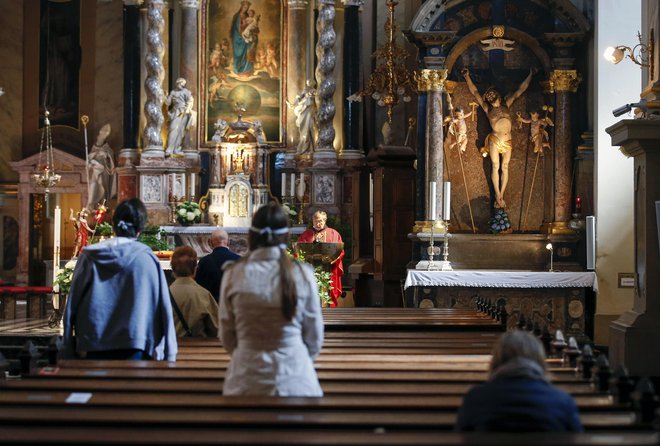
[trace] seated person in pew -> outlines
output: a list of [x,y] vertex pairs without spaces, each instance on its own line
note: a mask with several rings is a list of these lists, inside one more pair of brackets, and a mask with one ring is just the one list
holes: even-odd
[[490,366],[490,381],[472,388],[465,396],[457,418],[456,430],[461,431],[552,432],[581,432],[582,428],[576,404],[571,396],[550,383],[546,367],[544,350],[539,340],[529,332],[517,330],[502,335],[495,346]]
[[87,246],[78,259],[74,272],[63,318],[63,345],[59,356],[65,359],[73,358],[102,359],[150,359],[176,361],[177,342],[167,281],[158,259],[148,246],[135,240],[147,222],[147,212],[143,203],[136,197],[119,203],[113,214],[113,226],[115,237]]
[[231,360],[227,368],[223,389],[223,395],[323,396],[313,362],[314,358],[321,352],[324,331],[319,294],[312,266],[291,259],[286,251],[289,234],[288,217],[277,203],[271,203],[260,208],[254,215],[248,238],[250,253],[231,266],[225,271],[220,294],[220,337],[226,350],[231,354]]
[[175,281],[169,286],[173,299],[180,312],[174,311],[175,325],[177,336],[182,337],[188,334],[184,325],[179,318],[183,318],[191,336],[200,337],[216,337],[218,333],[218,305],[210,292],[196,282],[194,278],[197,267],[197,254],[191,246],[181,246],[176,248],[171,258],[171,266]]

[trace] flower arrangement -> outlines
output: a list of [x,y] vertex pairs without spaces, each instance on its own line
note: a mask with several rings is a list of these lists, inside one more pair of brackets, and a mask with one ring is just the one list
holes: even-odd
[[184,226],[187,226],[201,221],[201,211],[198,203],[191,201],[184,201],[177,204],[176,207],[176,216],[177,222]]
[[284,203],[280,206],[284,212],[289,218],[290,224],[296,224],[296,220],[297,212],[294,206]]
[[508,233],[512,232],[510,220],[506,212],[502,209],[497,209],[495,213],[491,218],[488,223],[489,228],[490,232],[495,234],[500,233]]
[[76,264],[76,260],[71,260],[66,263],[64,269],[59,270],[53,285],[53,292],[64,296],[68,295],[71,284],[73,274]]

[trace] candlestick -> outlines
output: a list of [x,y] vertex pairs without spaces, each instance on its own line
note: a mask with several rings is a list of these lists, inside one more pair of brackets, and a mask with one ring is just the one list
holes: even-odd
[[451,182],[444,182],[443,193],[443,220],[448,222],[451,218],[450,193],[451,193]]
[[434,180],[429,183],[429,220],[434,221],[436,220],[436,209],[437,189],[436,191],[437,184]]
[[304,173],[301,173],[300,175],[298,187],[298,199],[302,201],[304,194],[305,186],[305,182],[304,177],[305,177]]
[[286,173],[282,173],[281,176],[281,197],[284,198],[286,194]]
[[373,213],[374,207],[373,186],[373,175],[371,172],[369,175],[369,214],[370,230],[374,231],[373,230]]
[[54,227],[53,250],[53,283],[55,283],[59,270],[60,263],[61,227],[61,208],[57,205],[54,211]]
[[291,175],[290,180],[291,178],[290,185],[290,195],[292,199],[295,195],[295,173],[291,173]]

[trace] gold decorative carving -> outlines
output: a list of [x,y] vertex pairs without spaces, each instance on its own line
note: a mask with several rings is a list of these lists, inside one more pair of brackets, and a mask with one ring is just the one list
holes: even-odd
[[505,29],[504,26],[500,25],[495,25],[497,26],[493,26],[492,31],[492,35],[497,38],[499,38],[503,37],[505,33]]
[[550,92],[553,93],[556,91],[576,92],[578,86],[582,79],[580,74],[575,70],[555,70],[551,72],[549,81],[550,83]]
[[423,69],[414,73],[415,80],[417,83],[417,87],[418,91],[444,91],[445,83],[447,79],[448,71],[447,69]]

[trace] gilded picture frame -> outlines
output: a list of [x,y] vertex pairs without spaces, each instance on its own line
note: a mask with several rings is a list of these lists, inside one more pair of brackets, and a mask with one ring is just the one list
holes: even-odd
[[268,144],[283,145],[286,139],[285,131],[286,65],[286,0],[210,0],[202,4],[202,18],[200,78],[202,136],[206,146],[214,146],[212,139],[216,129],[215,124],[219,119],[233,123],[240,112],[244,120],[261,121]]

